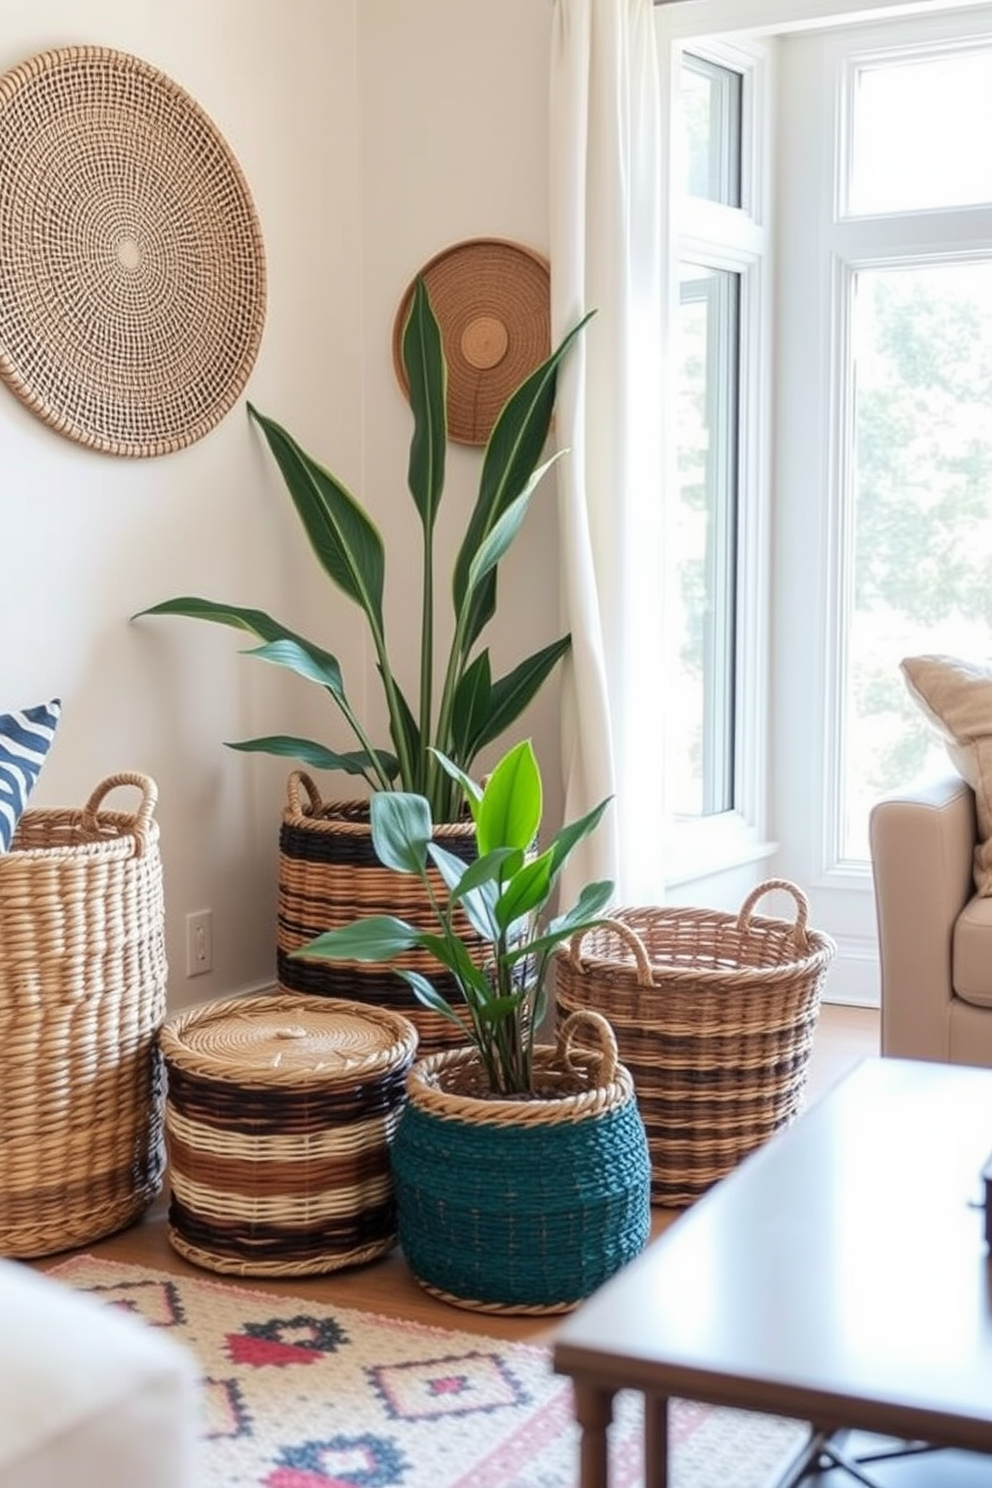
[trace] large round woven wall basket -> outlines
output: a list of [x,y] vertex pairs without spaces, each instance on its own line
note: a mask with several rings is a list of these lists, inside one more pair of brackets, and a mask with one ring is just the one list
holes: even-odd
[[616,1041],[604,1017],[580,1011],[562,1025],[556,1045],[535,1050],[534,1097],[493,1098],[487,1094],[475,1049],[461,1048],[416,1062],[407,1080],[407,1099],[392,1147],[400,1242],[411,1271],[425,1290],[459,1307],[494,1313],[544,1314],[569,1311],[645,1247],[650,1233],[650,1176],[647,1143],[630,1075],[618,1061]]
[[[322,933],[368,915],[392,914],[433,933],[437,927],[434,911],[418,878],[398,874],[382,866],[373,848],[368,801],[324,802],[313,779],[301,770],[289,775],[279,841],[277,976],[282,991],[352,999],[402,1014],[417,1028],[421,1056],[442,1051],[465,1041],[457,1025],[419,1003],[408,983],[389,966],[291,958],[290,953]],[[428,977],[451,1004],[461,1005],[461,995],[453,976],[426,952],[412,951],[395,963]],[[476,854],[473,823],[438,825],[434,836],[446,849],[469,863]],[[463,913],[454,919],[459,937],[482,960],[488,944],[475,935]],[[443,900],[446,891],[437,870],[430,870],[435,893]]]
[[4,287],[0,301],[0,377],[31,411],[59,434],[113,456],[156,456],[177,450],[204,436],[229,411],[247,380],[259,346],[264,318],[266,279],[261,229],[245,177],[221,133],[191,96],[159,70],[136,57],[104,47],[72,46],[36,55],[0,78],[0,257]]

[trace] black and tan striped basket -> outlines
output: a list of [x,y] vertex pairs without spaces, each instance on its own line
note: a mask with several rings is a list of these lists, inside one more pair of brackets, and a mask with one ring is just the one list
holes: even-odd
[[416,1049],[416,1030],[402,1015],[350,1001],[275,993],[227,998],[190,1008],[166,1020],[160,1036],[168,1078],[166,1125],[170,1181],[169,1240],[186,1259],[213,1271],[245,1275],[289,1276],[322,1273],[373,1260],[396,1244],[396,1214],[389,1150],[405,1097],[404,1083]]
[[[392,914],[426,930],[437,931],[437,920],[419,878],[383,867],[373,848],[368,801],[324,802],[311,776],[299,770],[289,776],[279,844],[277,970],[279,990],[356,1000],[403,1014],[417,1027],[421,1056],[463,1044],[465,1035],[446,1018],[422,1005],[403,978],[387,965],[291,959],[290,953],[325,931],[373,914]],[[461,1005],[461,995],[451,974],[426,952],[410,951],[395,963],[428,977],[450,1004]],[[474,825],[470,822],[437,826],[434,838],[450,852],[469,863],[475,855]],[[482,960],[486,946],[459,911],[455,917],[455,929],[470,953]],[[438,872],[429,870],[437,898],[443,901],[447,893]]]
[[[773,878],[755,887],[736,914],[693,908],[626,908],[556,951],[555,984],[559,1019],[582,1007],[601,1012],[614,1027],[621,1059],[631,1072],[648,1137],[654,1204],[684,1208],[798,1114],[802,1107],[823,982],[835,949],[831,938],[808,927],[808,902],[796,884]],[[796,903],[794,920],[756,916],[756,903],[774,890],[785,891]]]
[[[140,1215],[160,1190],[164,1165],[164,1086],[156,1039],[167,1009],[164,907],[155,782],[140,773],[119,773],[98,784],[83,809],[29,808],[21,817],[9,852],[0,856],[0,1254],[28,1259],[85,1244],[125,1227]],[[125,785],[141,792],[134,813],[103,808],[107,794]]]

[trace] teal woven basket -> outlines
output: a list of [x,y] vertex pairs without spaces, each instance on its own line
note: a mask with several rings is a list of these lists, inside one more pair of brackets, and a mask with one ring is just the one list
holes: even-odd
[[577,1012],[563,1023],[556,1046],[535,1050],[535,1096],[515,1100],[488,1097],[474,1049],[457,1049],[419,1060],[407,1078],[407,1100],[391,1150],[400,1242],[412,1273],[426,1290],[457,1306],[491,1312],[556,1313],[570,1310],[643,1249],[650,1235],[650,1164],[646,1137],[630,1075],[618,1061],[616,1042],[608,1021],[597,1013]]

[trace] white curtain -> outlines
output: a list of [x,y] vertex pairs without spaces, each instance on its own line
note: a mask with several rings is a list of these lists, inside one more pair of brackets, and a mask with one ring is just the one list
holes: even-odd
[[662,899],[661,786],[661,491],[662,181],[660,87],[651,0],[554,0],[550,84],[550,241],[552,337],[556,343],[590,309],[596,313],[562,364],[556,412],[557,438],[569,452],[557,465],[564,620],[574,644],[563,678],[562,756],[566,821],[575,819],[607,795],[615,798],[600,830],[574,852],[562,875],[562,904],[570,904],[583,883],[591,879],[614,878],[617,904],[652,904]]

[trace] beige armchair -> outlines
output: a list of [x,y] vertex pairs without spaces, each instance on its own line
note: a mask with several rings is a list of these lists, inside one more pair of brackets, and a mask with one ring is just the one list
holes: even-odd
[[976,896],[973,869],[976,828],[975,796],[967,783],[956,774],[949,775],[887,795],[874,806],[870,819],[870,844],[875,894],[881,976],[881,1052],[885,1055],[992,1066],[992,898]]

